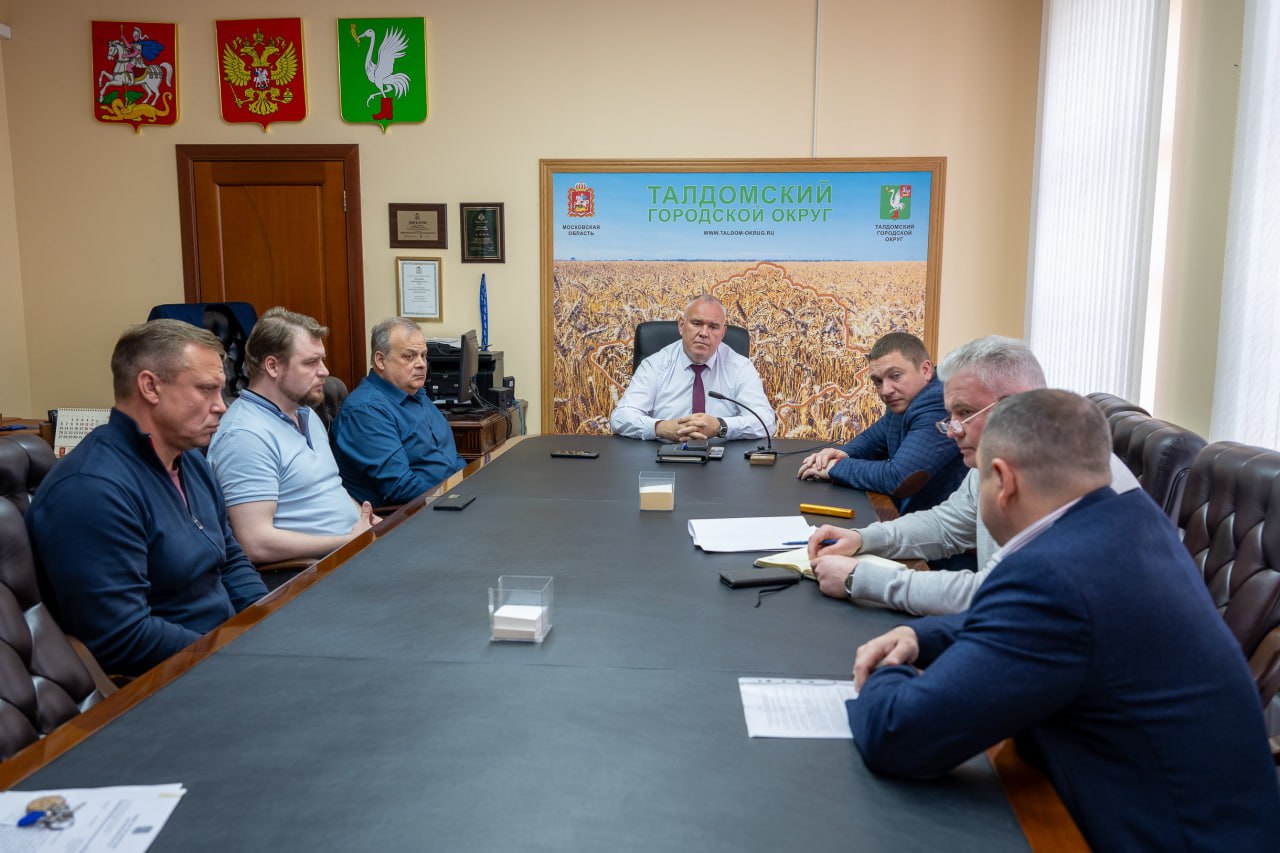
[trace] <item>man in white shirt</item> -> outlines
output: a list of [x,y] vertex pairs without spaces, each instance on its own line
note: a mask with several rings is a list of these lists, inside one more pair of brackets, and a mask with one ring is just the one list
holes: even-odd
[[324,338],[329,331],[310,317],[273,307],[258,320],[246,344],[246,363],[250,377],[249,386],[226,412],[211,443],[208,458],[224,495],[229,523],[246,554],[257,564],[302,558],[319,558],[331,552],[378,521],[368,502],[360,506],[345,492],[323,423],[309,406],[322,400],[326,375]]
[[[722,343],[726,327],[726,313],[723,305],[714,296],[704,295],[692,300],[678,320],[681,339],[645,359],[638,367],[632,381],[610,417],[611,427],[616,434],[639,439],[679,442],[717,437],[726,439],[761,438],[774,430],[775,417],[752,362]],[[711,398],[713,391],[738,400],[764,420],[764,427],[757,417],[731,401]]]

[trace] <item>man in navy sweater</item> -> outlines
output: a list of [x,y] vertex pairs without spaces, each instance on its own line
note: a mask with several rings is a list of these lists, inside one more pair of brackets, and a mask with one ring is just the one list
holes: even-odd
[[162,319],[131,327],[120,337],[112,357],[115,404],[107,424],[96,429],[57,465],[40,486],[26,517],[46,602],[65,631],[81,639],[108,673],[137,674],[155,666],[266,593],[265,585],[231,533],[222,497],[208,464],[198,449],[208,445],[226,408],[221,395],[224,381],[222,345],[211,333],[186,323]]
[[997,565],[977,592],[967,613],[930,617],[896,628],[858,648],[853,674],[862,694],[848,705],[855,742],[869,767],[881,773],[921,778],[940,775],[1002,739],[1013,735],[1040,760],[1087,841],[1096,849],[1273,851],[1280,834],[1280,786],[1271,760],[1259,697],[1239,646],[1214,608],[1202,579],[1168,519],[1141,489],[1118,495],[1110,488],[1109,429],[1096,404],[1068,392],[1041,389],[1008,398],[990,413],[978,450],[981,517],[1001,547]]
[[918,493],[894,501],[900,512],[928,509],[945,500],[964,480],[968,470],[955,443],[934,426],[947,418],[942,382],[938,380],[924,344],[916,336],[895,331],[878,339],[867,354],[869,379],[886,408],[885,415],[841,448],[826,448],[805,458],[796,475],[805,480],[829,480],[839,485],[893,495],[912,473],[923,472],[929,477]]

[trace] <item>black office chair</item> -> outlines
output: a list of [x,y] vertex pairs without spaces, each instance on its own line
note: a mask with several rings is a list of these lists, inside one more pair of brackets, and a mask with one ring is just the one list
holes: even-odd
[[[671,320],[641,322],[636,328],[633,349],[633,372],[644,359],[680,338],[677,321]],[[749,331],[741,326],[727,325],[723,342],[743,356],[749,358]]]
[[1103,392],[1095,392],[1087,395],[1088,399],[1092,400],[1102,411],[1104,415],[1109,418],[1113,415],[1131,412],[1136,412],[1149,417],[1150,413],[1138,405],[1129,402],[1118,396]]
[[[1241,646],[1264,706],[1280,692],[1280,452],[1223,440],[1205,447],[1193,463],[1178,513],[1179,526],[1184,530],[1184,543],[1202,572],[1211,598]],[[1273,754],[1280,765],[1279,745],[1273,739]]]
[[1193,432],[1168,422],[1146,416],[1136,411],[1114,413],[1108,419],[1111,429],[1114,453],[1126,463],[1142,487],[1173,521],[1177,521],[1179,505],[1192,464],[1206,444],[1205,439]]
[[320,418],[326,429],[329,430],[349,392],[344,382],[336,376],[331,375],[325,378],[323,392],[324,396],[321,402],[311,407]]
[[242,302],[222,303],[161,304],[153,307],[147,319],[176,319],[204,328],[214,334],[223,345],[227,356],[224,362],[225,382],[223,393],[225,399],[229,401],[237,397],[248,384],[248,377],[245,365],[245,345],[258,317],[252,305]]

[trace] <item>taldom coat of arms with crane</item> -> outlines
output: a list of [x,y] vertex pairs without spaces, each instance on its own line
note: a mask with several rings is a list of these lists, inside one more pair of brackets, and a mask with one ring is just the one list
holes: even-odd
[[341,114],[344,120],[353,123],[377,123],[385,133],[389,124],[423,122],[427,114],[426,35],[425,18],[381,18],[377,19],[338,19],[338,30]]

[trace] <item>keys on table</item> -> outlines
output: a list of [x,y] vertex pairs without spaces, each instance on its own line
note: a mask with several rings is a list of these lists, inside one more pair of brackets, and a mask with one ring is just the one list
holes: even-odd
[[18,827],[41,827],[57,830],[66,829],[75,823],[75,811],[83,805],[71,808],[64,797],[54,795],[37,798],[28,804],[26,814],[18,822]]

